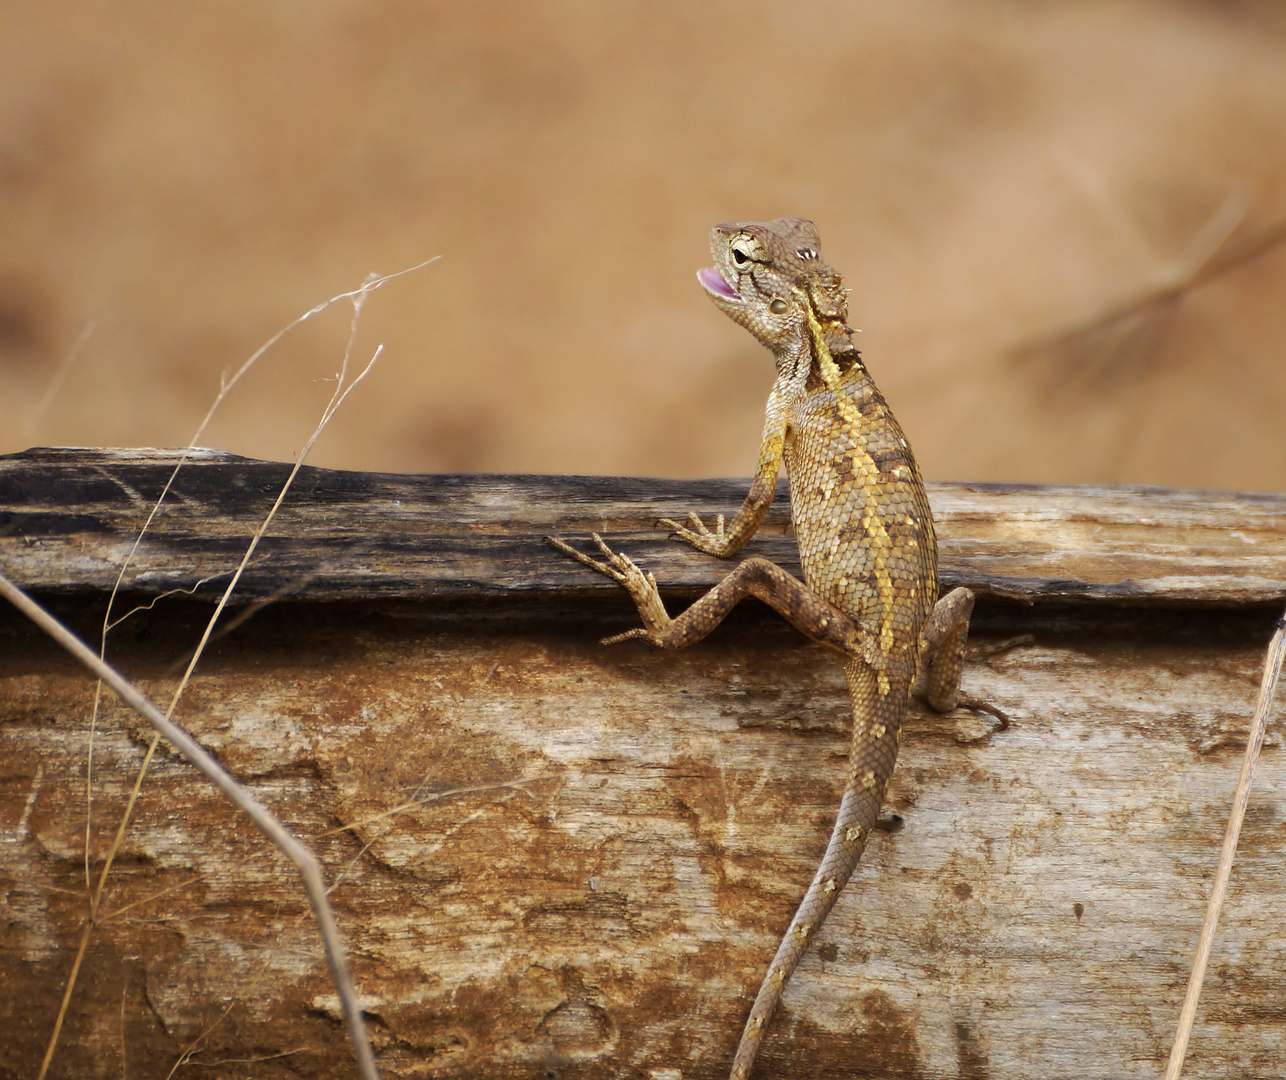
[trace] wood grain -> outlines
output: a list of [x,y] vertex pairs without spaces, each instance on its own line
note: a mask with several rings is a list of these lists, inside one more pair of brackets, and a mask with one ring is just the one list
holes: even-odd
[[[304,467],[239,590],[245,600],[281,595],[312,600],[493,596],[521,593],[610,594],[616,587],[542,546],[542,535],[610,532],[676,593],[708,588],[727,566],[668,540],[658,518],[735,512],[746,489],[746,480],[680,481],[609,477],[366,474]],[[1286,496],[1185,491],[1155,488],[953,483],[928,485],[940,537],[944,586],[967,585],[983,596],[1023,601],[1107,600],[1121,603],[1236,604],[1286,601]],[[180,457],[176,451],[47,449],[0,457],[0,562],[27,588],[52,592],[110,588]],[[217,595],[230,561],[240,554],[286,477],[290,466],[199,449],[187,459],[123,581],[127,589],[144,594],[195,588],[200,595]],[[773,511],[752,550],[798,571],[783,482]]]

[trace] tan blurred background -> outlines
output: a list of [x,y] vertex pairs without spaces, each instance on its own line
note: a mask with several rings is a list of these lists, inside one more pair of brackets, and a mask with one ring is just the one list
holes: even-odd
[[[826,257],[846,275],[863,352],[932,478],[1117,481],[1274,490],[1286,487],[1286,246],[1273,246],[1286,213],[1286,3],[1254,2],[977,2],[437,3],[258,0],[254,2],[5,4],[0,50],[0,452],[37,444],[183,445],[229,371],[309,307],[362,281],[440,255],[441,260],[374,293],[363,311],[358,357],[385,342],[384,356],[317,446],[314,463],[365,469],[746,476],[753,467],[771,359],[709,304],[695,280],[712,222],[797,214],[817,221]],[[289,459],[309,433],[339,365],[352,308],[337,307],[287,338],[231,396],[202,442],[248,455]],[[1093,330],[1095,317],[1196,275],[1195,285]]]

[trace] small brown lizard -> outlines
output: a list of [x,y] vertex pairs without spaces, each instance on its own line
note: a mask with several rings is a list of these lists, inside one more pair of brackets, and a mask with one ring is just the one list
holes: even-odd
[[999,710],[962,695],[958,687],[974,594],[960,587],[939,601],[935,531],[922,479],[907,441],[851,343],[846,293],[839,275],[820,258],[817,233],[811,222],[787,217],[770,222],[717,225],[710,236],[716,267],[699,270],[698,278],[717,306],[773,352],[778,375],[768,400],[757,474],[741,508],[728,527],[720,514],[712,531],[691,513],[687,525],[662,521],[693,547],[719,557],[731,557],[755,534],[771,504],[780,467],[785,462],[791,490],[791,513],[804,573],[803,583],[763,557],[749,557],[675,619],[666,614],[654,577],[592,535],[605,561],[590,558],[552,536],[552,545],[625,586],[641,614],[645,626],[607,639],[609,643],[639,636],[663,648],[685,648],[709,634],[739,600],[751,594],[766,602],[808,636],[840,654],[854,712],[849,767],[838,818],[820,866],[779,947],[749,1015],[732,1067],[732,1080],[746,1078],[784,987],[851,875],[878,818],[898,751],[901,725],[919,676],[929,705],[944,713],[960,705],[986,710],[1006,722]]

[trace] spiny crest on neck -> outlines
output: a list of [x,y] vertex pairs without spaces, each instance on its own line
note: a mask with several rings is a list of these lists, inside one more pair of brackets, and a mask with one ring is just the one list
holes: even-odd
[[804,278],[792,289],[804,313],[809,367],[805,386],[808,391],[826,387],[836,391],[841,378],[855,367],[862,368],[859,351],[851,344],[850,336],[853,332],[847,324],[847,293],[838,275],[832,272],[833,281],[816,278]]

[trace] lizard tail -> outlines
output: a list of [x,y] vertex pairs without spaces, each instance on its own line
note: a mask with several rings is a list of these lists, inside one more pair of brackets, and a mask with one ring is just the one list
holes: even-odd
[[844,666],[855,713],[848,778],[835,825],[820,866],[778,948],[749,1015],[732,1066],[730,1080],[746,1080],[772,1016],[789,979],[856,868],[871,829],[875,826],[884,798],[885,787],[895,765],[901,724],[910,691],[910,681],[898,680],[896,687],[862,661],[851,661]]

